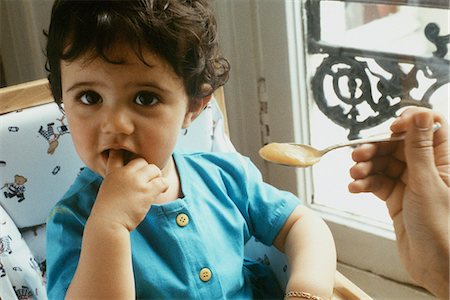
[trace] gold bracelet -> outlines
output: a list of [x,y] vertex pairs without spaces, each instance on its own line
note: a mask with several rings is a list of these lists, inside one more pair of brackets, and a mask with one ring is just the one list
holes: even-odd
[[324,300],[324,299],[318,296],[315,296],[311,294],[306,292],[292,291],[288,291],[285,295],[284,300],[287,300],[292,297],[297,298],[307,299],[318,300]]

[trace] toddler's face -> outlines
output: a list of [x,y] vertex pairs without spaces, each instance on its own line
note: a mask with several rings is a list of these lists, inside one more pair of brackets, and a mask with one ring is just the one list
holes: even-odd
[[72,136],[77,152],[87,166],[102,176],[106,176],[106,166],[110,149],[122,150],[124,163],[134,158],[141,157],[163,170],[171,156],[181,128],[188,126],[194,116],[189,111],[188,97],[185,90],[182,78],[178,77],[173,70],[166,62],[149,51],[143,51],[145,60],[150,66],[145,65],[129,47],[116,47],[110,56],[115,60],[125,60],[124,64],[111,64],[98,57],[93,60],[87,60],[88,55],[69,62],[61,61],[62,98]]

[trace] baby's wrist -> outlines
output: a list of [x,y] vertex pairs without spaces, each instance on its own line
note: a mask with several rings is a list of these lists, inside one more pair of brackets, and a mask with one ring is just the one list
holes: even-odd
[[326,300],[331,299],[333,292],[333,287],[334,283],[328,282],[324,279],[318,279],[318,281],[310,281],[306,278],[298,277],[291,275],[287,285],[284,300],[290,299],[294,300],[299,299]]
[[304,291],[289,291],[285,293],[284,300],[295,299],[302,299],[321,300],[326,300],[329,298],[320,297]]
[[110,216],[106,216],[102,214],[92,211],[86,223],[86,228],[88,225],[97,228],[101,227],[105,228],[108,228],[116,232],[117,231],[125,230],[128,232],[132,231],[126,223],[118,221],[118,219]]

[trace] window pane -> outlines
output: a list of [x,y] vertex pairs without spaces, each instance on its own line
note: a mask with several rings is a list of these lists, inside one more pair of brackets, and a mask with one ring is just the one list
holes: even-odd
[[[429,23],[436,23],[441,30],[439,35],[447,35],[450,15],[449,10],[433,8],[376,4],[350,3],[330,1],[321,1],[321,39],[325,42],[336,45],[361,49],[422,56],[430,56],[432,52],[436,50],[434,45],[425,39],[424,30]],[[446,58],[450,59],[450,53],[447,53]]]
[[[347,140],[388,131],[393,118],[407,106],[414,105],[430,107],[449,118],[448,100],[450,92],[449,79],[450,75],[448,46],[449,38],[449,22],[450,14],[448,9],[413,6],[403,6],[363,3],[348,1],[307,1],[308,46],[307,71],[310,80],[310,143],[320,149]],[[353,164],[351,157],[351,147],[333,151],[324,156],[321,162],[312,168],[314,191],[313,204],[319,207],[346,212],[358,218],[372,221],[384,227],[391,227],[391,222],[385,204],[370,194],[351,195],[346,186],[352,181],[348,171]]]

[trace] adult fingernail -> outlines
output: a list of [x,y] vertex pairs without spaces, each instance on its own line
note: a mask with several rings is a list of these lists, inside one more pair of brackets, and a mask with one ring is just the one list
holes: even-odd
[[429,129],[432,125],[432,120],[431,116],[427,113],[420,113],[415,115],[414,120],[416,127],[420,129]]

